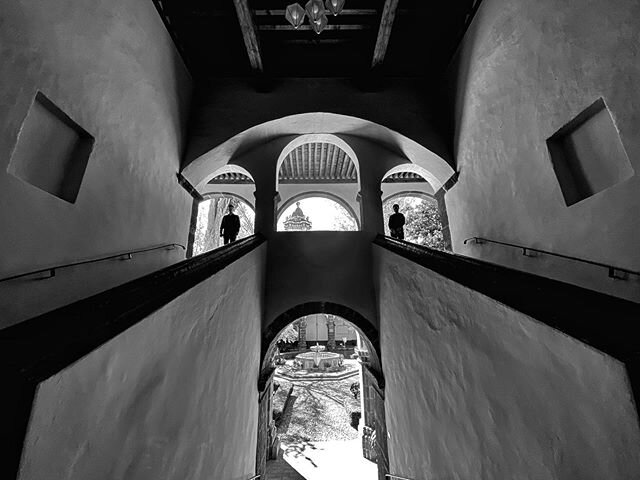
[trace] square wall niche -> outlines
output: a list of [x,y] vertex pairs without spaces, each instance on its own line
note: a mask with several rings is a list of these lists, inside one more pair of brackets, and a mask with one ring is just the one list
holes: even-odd
[[600,98],[554,134],[547,141],[553,167],[567,205],[572,205],[621,182],[633,176],[634,170],[630,163],[617,129],[603,99]]
[[75,122],[42,93],[38,91],[22,125],[7,171],[11,174],[34,186],[70,203],[74,203],[78,194],[95,138]]

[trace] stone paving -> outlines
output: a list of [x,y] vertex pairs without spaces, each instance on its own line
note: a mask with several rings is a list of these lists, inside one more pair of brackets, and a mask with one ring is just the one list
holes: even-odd
[[[357,423],[359,417],[360,401],[355,399],[349,389],[354,379],[340,380],[325,380],[321,381],[307,382],[288,382],[279,380],[280,387],[274,396],[274,410],[282,413],[279,417],[277,423],[281,446],[278,459],[267,462],[265,480],[377,480],[377,466],[362,457],[361,439],[358,434]],[[282,412],[290,386],[294,386],[286,411]]]
[[302,442],[291,444],[282,444],[278,460],[267,461],[266,480],[377,480],[377,466],[362,457],[360,439],[345,441],[309,442]]
[[276,422],[281,442],[289,444],[312,441],[353,440],[358,437],[357,427],[360,414],[360,401],[355,399],[349,390],[354,379],[337,381],[305,382],[297,382],[291,383],[279,380],[280,387],[274,396],[274,411],[282,411],[286,397],[292,384],[294,388],[289,407]]

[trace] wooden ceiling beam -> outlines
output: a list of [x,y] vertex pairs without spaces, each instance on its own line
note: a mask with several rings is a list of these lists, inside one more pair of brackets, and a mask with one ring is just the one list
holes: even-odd
[[257,34],[256,27],[252,14],[248,4],[248,0],[234,0],[234,3],[242,32],[246,49],[248,54],[251,66],[254,71],[261,72],[263,71],[263,66],[259,42]]
[[[258,30],[263,31],[311,31],[312,27],[307,24],[300,25],[297,29],[289,24],[262,24],[257,26]],[[358,24],[328,24],[324,30],[327,31],[358,31],[371,29],[371,26]]]
[[372,69],[382,64],[384,60],[388,46],[391,33],[398,5],[398,0],[385,0],[383,11],[373,56],[372,65]]
[[[339,16],[372,16],[377,14],[376,9],[343,9]],[[254,11],[256,16],[269,16],[284,17],[285,13],[285,9],[258,9]]]

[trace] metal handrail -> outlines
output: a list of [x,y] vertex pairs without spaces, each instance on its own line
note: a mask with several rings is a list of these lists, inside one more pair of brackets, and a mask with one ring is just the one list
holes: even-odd
[[385,477],[390,479],[403,480],[413,480],[411,479],[391,474],[385,474]]
[[55,277],[56,270],[60,270],[77,266],[119,258],[125,260],[131,260],[133,255],[161,249],[168,249],[172,250],[179,247],[185,250],[185,246],[175,243],[170,243],[121,253],[98,258],[58,265],[11,276],[0,279],[0,283],[3,282],[44,273],[48,273],[49,275],[45,277],[39,277],[39,279],[47,279]]
[[519,249],[522,249],[522,254],[525,256],[532,256],[531,252],[539,253],[566,259],[605,268],[607,268],[609,277],[614,279],[625,280],[627,279],[627,275],[633,275],[640,276],[640,272],[612,265],[590,260],[572,256],[535,248],[489,239],[481,237],[472,237],[464,240],[465,245],[469,242],[474,242],[475,244],[492,243]]
[[261,478],[261,475],[256,475],[252,477],[247,480],[257,480]]

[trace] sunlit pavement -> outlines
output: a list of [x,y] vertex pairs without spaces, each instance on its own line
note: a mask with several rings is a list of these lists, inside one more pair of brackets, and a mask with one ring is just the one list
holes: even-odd
[[362,457],[361,439],[345,441],[305,442],[282,444],[279,459],[267,463],[266,480],[377,480],[377,465]]

